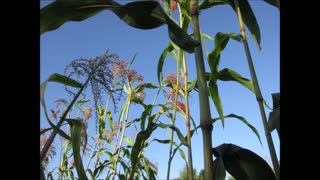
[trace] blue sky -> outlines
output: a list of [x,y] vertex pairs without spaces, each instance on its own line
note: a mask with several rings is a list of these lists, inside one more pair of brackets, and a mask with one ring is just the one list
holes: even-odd
[[[129,27],[110,11],[105,11],[82,22],[68,22],[56,30],[45,33],[40,38],[41,46],[40,55],[41,59],[40,84],[44,81],[53,73],[63,73],[65,67],[73,60],[81,57],[86,58],[92,58],[102,55],[106,49],[118,54],[121,59],[130,61],[136,52],[138,54],[132,68],[144,76],[144,82],[158,83],[156,72],[158,60],[162,51],[170,41],[166,25],[150,30],[142,30]],[[223,143],[233,143],[253,151],[271,163],[270,157],[258,106],[255,96],[245,88],[234,82],[220,82],[218,84],[225,115],[232,113],[245,117],[259,131],[262,142],[262,146],[250,129],[236,119],[226,119],[224,129],[220,122],[215,123],[213,131],[213,146],[217,146]],[[280,50],[279,35],[280,31],[279,10],[262,1],[250,1],[260,27],[262,52],[259,52],[248,31],[248,41],[263,96],[269,105],[272,106],[272,93],[280,92],[280,60],[279,56]],[[201,31],[214,37],[217,32],[229,33],[233,32],[240,33],[236,15],[231,7],[225,5],[201,11],[200,20]],[[240,43],[230,40],[227,46],[221,55],[220,69],[227,68],[233,69],[244,77],[251,79],[243,47]],[[153,162],[158,162],[158,178],[163,180],[166,176],[169,145],[163,145],[155,142],[146,149],[147,157]],[[194,167],[199,171],[203,166],[202,134],[200,129],[192,138],[193,158]],[[46,101],[48,108],[53,107],[53,100],[63,97],[69,98],[61,85],[52,83],[48,85],[46,93]],[[190,103],[191,115],[199,125],[199,106],[197,93],[190,93]],[[177,177],[185,162],[177,153],[172,163],[171,170],[171,178]],[[194,54],[187,54],[187,61],[189,76],[189,81],[194,80],[196,76]],[[164,76],[176,70],[176,64],[174,59],[168,56],[164,68]],[[162,129],[157,129],[151,138],[167,139],[167,132]],[[141,115],[141,109],[134,105],[128,118],[133,118]],[[273,131],[272,135],[279,159],[279,141],[277,133]],[[177,125],[185,135],[185,120],[178,116]],[[148,91],[145,102],[151,103],[156,91]],[[89,133],[95,133],[94,119],[92,118],[89,124]],[[218,115],[211,101],[211,117],[218,117]],[[41,114],[41,127],[49,127],[42,113]],[[211,52],[215,41],[206,41]],[[163,96],[158,99],[158,103],[164,102]],[[41,6],[46,5],[48,1],[41,1]],[[271,112],[266,108],[267,115]],[[162,119],[163,123],[169,120]],[[124,0],[119,3],[126,4]],[[206,70],[209,70],[206,62]]]

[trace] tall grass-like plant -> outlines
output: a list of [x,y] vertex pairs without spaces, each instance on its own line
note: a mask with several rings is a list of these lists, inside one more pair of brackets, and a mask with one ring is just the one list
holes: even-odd
[[[273,175],[269,167],[254,154],[233,145],[224,145],[213,149],[212,142],[212,134],[213,124],[219,119],[224,126],[224,119],[232,117],[240,120],[253,130],[260,140],[258,133],[243,117],[234,114],[224,115],[218,91],[217,80],[238,82],[256,94],[259,104],[260,110],[264,111],[263,106],[264,101],[261,95],[254,72],[252,61],[248,59],[253,83],[231,69],[218,70],[221,52],[225,47],[229,39],[246,42],[245,34],[242,30],[242,36],[232,33],[228,34],[218,33],[215,38],[215,48],[212,52],[207,53],[210,72],[205,71],[202,43],[202,38],[213,39],[200,31],[199,12],[204,9],[211,8],[217,5],[228,4],[238,14],[240,27],[246,24],[258,46],[260,49],[260,30],[253,13],[247,0],[240,1],[234,0],[204,0],[200,3],[196,0],[184,0],[180,2],[173,0],[164,0],[164,10],[159,3],[154,1],[147,1],[131,2],[123,5],[111,0],[86,0],[81,2],[71,1],[56,1],[41,9],[40,26],[41,34],[58,28],[68,21],[81,21],[91,17],[105,10],[110,10],[128,25],[140,29],[152,29],[164,25],[168,26],[168,35],[172,41],[166,48],[159,59],[158,70],[158,79],[162,89],[162,68],[166,54],[169,52],[177,61],[176,82],[172,83],[172,90],[176,91],[173,107],[168,107],[168,102],[161,105],[146,104],[133,95],[141,91],[145,88],[158,88],[151,83],[143,84],[131,89],[122,85],[128,95],[127,103],[122,107],[121,116],[118,122],[124,120],[123,126],[120,122],[120,129],[116,134],[117,139],[115,145],[108,141],[113,147],[115,153],[107,152],[109,158],[93,171],[86,168],[93,179],[106,168],[113,173],[107,175],[105,179],[114,178],[117,174],[120,180],[126,178],[132,179],[146,174],[150,180],[155,178],[154,171],[147,165],[150,164],[143,154],[144,149],[154,141],[165,144],[170,143],[167,179],[169,179],[171,161],[176,152],[180,153],[181,157],[186,160],[185,156],[180,147],[184,145],[188,148],[188,159],[189,179],[192,179],[192,171],[191,138],[195,131],[201,127],[203,136],[204,154],[204,179],[213,179],[225,177],[225,169],[236,178],[254,177],[255,178],[267,173],[271,179]],[[79,177],[86,179],[82,164],[79,160],[79,144],[73,142],[76,138],[79,142],[79,132],[84,125],[66,118],[71,126],[71,137],[60,130],[61,122],[67,116],[63,116],[56,126],[47,118],[54,131],[67,139],[73,139],[72,144],[76,162],[76,167]],[[200,112],[200,125],[191,130],[190,123],[188,100],[188,93],[193,89],[199,90]],[[188,82],[186,61],[183,50],[189,53],[195,53],[197,78],[193,83]],[[62,82],[66,85],[83,89],[92,78],[92,74],[90,72],[88,78],[83,85],[69,78],[58,75],[49,78],[48,81]],[[140,118],[130,121],[128,117],[129,105],[134,102],[142,106],[144,110]],[[169,140],[148,139],[157,128],[170,128],[172,132]],[[125,135],[125,129],[136,122],[140,122],[140,129],[133,143]],[[182,114],[186,120],[187,135],[185,138],[175,125],[176,113]],[[247,162],[246,159],[236,159],[248,156],[257,159],[254,163],[250,164],[250,168],[258,168],[258,170],[246,171],[237,162]],[[220,118],[211,119],[209,97],[211,97],[218,112]],[[179,11],[180,25],[176,24],[170,14],[178,7]],[[160,115],[165,115],[173,120],[173,124],[165,124],[159,121]],[[179,81],[181,68],[179,63],[183,63],[183,71],[184,87],[179,87]],[[177,98],[180,92],[184,97],[184,111]],[[269,147],[270,132],[266,128],[266,118],[263,118]],[[279,1],[265,0],[269,4],[280,7]],[[186,30],[192,21],[193,32],[190,36]],[[95,104],[95,109],[99,109],[98,102],[99,96],[94,96]],[[180,145],[173,141],[174,133],[179,137]],[[119,162],[123,168],[123,174],[116,169]],[[103,128],[103,118],[99,118],[98,126]],[[91,81],[95,93],[100,89]],[[124,139],[131,146],[127,147],[122,146]],[[75,101],[74,99],[67,108],[67,113]],[[156,113],[152,112],[157,105],[160,109]],[[245,47],[246,54],[250,56],[249,49]],[[103,116],[106,112],[101,111],[97,115]],[[215,155],[217,159],[213,162],[211,155]],[[274,167],[277,177],[279,177],[279,171]],[[130,159],[130,164],[125,161],[124,157]],[[231,160],[229,164],[221,163],[227,160]],[[47,81],[40,90],[44,91]],[[42,158],[47,150],[40,153]],[[243,23],[240,22],[241,14],[243,18]],[[178,50],[178,57],[173,51]],[[109,111],[108,116],[109,121],[111,116]],[[260,172],[255,175],[251,172]],[[75,97],[79,96],[79,90]],[[44,99],[42,103],[45,108]],[[170,111],[173,110],[173,117]],[[102,135],[100,139],[105,139]],[[41,95],[43,100],[43,92]]]
[[239,23],[240,29],[242,36],[242,41],[247,58],[248,65],[250,70],[251,76],[253,83],[257,101],[258,101],[260,111],[263,124],[266,137],[273,166],[277,179],[280,179],[280,168],[277,157],[274,145],[272,138],[270,129],[268,124],[266,115],[265,110],[263,104],[263,99],[262,95],[258,81],[255,70],[250,52],[250,51],[247,40],[243,21],[242,14],[240,10],[240,6],[238,0],[234,0],[234,2],[236,9]]

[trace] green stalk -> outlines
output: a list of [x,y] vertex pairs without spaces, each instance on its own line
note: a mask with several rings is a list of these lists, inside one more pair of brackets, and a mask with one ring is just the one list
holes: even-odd
[[237,11],[238,19],[241,32],[242,36],[242,40],[244,45],[245,52],[247,57],[248,64],[250,71],[251,76],[253,83],[257,101],[258,101],[259,106],[262,119],[264,127],[266,137],[269,148],[269,150],[271,157],[272,162],[276,177],[279,180],[280,178],[280,166],[279,166],[273,141],[271,135],[271,134],[267,121],[265,110],[263,104],[263,99],[254,67],[247,40],[243,21],[239,5],[237,0],[234,0]]
[[[183,50],[180,48],[179,47],[178,53],[179,61],[182,61],[183,65],[183,69],[184,87],[184,92],[185,106],[185,110],[186,118],[185,116],[186,122],[187,135],[188,151],[188,176],[189,180],[192,180],[193,178],[193,167],[192,152],[191,139],[190,120],[189,102],[188,95],[189,97],[188,86],[188,73],[185,55]],[[180,27],[184,29],[183,30],[187,32],[188,25],[184,24],[184,20],[180,5],[180,3],[178,3],[179,14],[180,22]]]
[[194,33],[194,39],[199,42],[199,46],[195,47],[194,51],[195,55],[197,74],[197,79],[199,92],[200,110],[200,125],[202,132],[203,136],[204,154],[204,167],[205,173],[204,175],[205,179],[212,180],[214,176],[212,171],[213,167],[212,154],[211,155],[212,143],[212,132],[213,126],[211,122],[211,116],[208,92],[205,76],[205,69],[204,62],[203,53],[201,41],[199,22],[199,11],[198,0],[190,0],[190,14],[192,18],[193,29]]
[[[121,129],[119,130],[118,130],[117,134],[116,138],[117,137],[116,141],[116,145],[114,146],[112,145],[112,141],[110,141],[110,144],[113,148],[113,155],[116,151],[116,149],[118,146],[120,134]],[[118,122],[118,124],[122,124],[123,115],[121,115],[125,112],[121,110],[120,116]],[[127,104],[128,106],[127,101],[123,106],[122,108],[124,109],[128,107]],[[109,167],[106,178],[108,177],[111,169]]]
[[[100,145],[98,148],[98,152],[96,160],[94,164],[94,168],[96,168],[98,163],[100,159],[100,151],[99,153],[100,149]],[[109,105],[110,100],[110,96],[109,94],[106,105],[104,112],[107,112]],[[107,118],[106,115],[107,117],[106,113],[103,113],[103,119],[106,119]],[[98,137],[98,144],[99,144],[101,140],[99,136]],[[89,164],[88,165],[89,167]]]
[[[189,180],[192,180],[193,178],[193,166],[192,153],[191,138],[190,121],[189,103],[188,96],[188,73],[187,69],[186,60],[184,53],[182,51],[183,56],[182,61],[183,61],[184,75],[184,87],[185,93],[184,91],[185,105],[186,123],[187,129],[187,133],[188,151],[188,169]],[[179,50],[183,51],[180,49],[179,49]]]
[[115,163],[116,163],[112,178],[112,180],[114,180],[116,174],[117,168],[117,163],[119,159],[120,154],[122,145],[125,132],[128,118],[129,111],[130,105],[130,95],[128,98],[128,103],[126,111],[126,115],[125,120],[123,127],[122,133],[120,141],[120,144],[118,149],[119,149],[117,153],[116,159]]
[[[173,111],[173,121],[172,125],[175,126],[176,114],[176,110],[178,97],[179,91],[179,79],[180,61],[180,53],[178,59],[177,63],[176,78],[176,92],[174,102]],[[172,128],[171,130],[170,144],[169,151],[169,157],[167,173],[167,180],[171,179],[170,178],[171,161],[170,159],[171,159],[173,144],[174,131]]]

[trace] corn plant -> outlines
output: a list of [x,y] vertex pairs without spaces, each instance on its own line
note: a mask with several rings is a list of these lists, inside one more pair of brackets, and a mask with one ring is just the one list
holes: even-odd
[[[217,80],[226,81],[235,81],[246,87],[256,95],[259,105],[276,177],[279,179],[279,165],[275,153],[263,105],[268,106],[261,94],[248,46],[244,29],[245,24],[248,28],[259,49],[260,49],[260,30],[254,14],[247,0],[240,1],[236,0],[203,0],[199,4],[198,0],[183,0],[179,2],[175,0],[164,0],[164,10],[157,1],[145,1],[131,2],[123,5],[111,0],[85,0],[81,1],[56,1],[41,9],[40,22],[40,34],[57,29],[67,21],[81,21],[91,17],[105,10],[110,10],[128,25],[140,29],[152,29],[167,24],[169,37],[172,41],[162,53],[158,63],[158,78],[161,90],[163,85],[162,72],[164,61],[168,52],[177,60],[176,81],[169,84],[174,95],[171,102],[169,101],[160,105],[155,105],[155,101],[151,104],[146,104],[134,95],[146,88],[158,88],[154,85],[149,83],[139,85],[134,88],[129,84],[125,85],[121,83],[117,84],[128,94],[126,102],[122,108],[118,122],[121,128],[117,132],[117,138],[113,153],[109,154],[110,160],[106,163],[112,167],[108,172],[107,177],[114,179],[117,174],[120,179],[125,178],[133,179],[141,175],[141,166],[147,162],[142,153],[147,146],[154,141],[162,143],[170,143],[167,179],[169,179],[171,160],[178,150],[183,158],[180,146],[185,145],[188,149],[188,158],[189,180],[193,177],[192,172],[191,137],[198,128],[202,129],[204,149],[204,179],[220,179],[225,177],[225,169],[235,178],[254,179],[259,176],[273,179],[274,175],[270,167],[252,152],[239,150],[242,148],[234,145],[222,145],[217,148],[213,148],[212,134],[213,124],[219,119],[224,127],[225,118],[237,118],[247,125],[257,136],[260,141],[260,136],[254,127],[247,122],[245,118],[234,114],[224,115],[217,84]],[[213,39],[208,35],[200,31],[199,11],[225,4],[230,5],[237,14],[239,20],[241,35],[234,33],[219,33],[214,37],[215,47],[207,56],[210,72],[206,72],[202,47],[203,43],[202,38]],[[218,70],[221,53],[230,39],[235,40],[244,44],[251,75],[252,82],[231,69]],[[188,100],[188,94],[194,89],[199,92],[200,112],[200,125],[191,130]],[[132,154],[128,155],[128,150],[122,146],[128,124],[133,124],[140,121],[140,129],[131,150]],[[193,82],[188,82],[187,69],[184,51],[195,54],[197,77]],[[148,142],[149,137],[158,128],[170,128],[172,132],[169,140],[154,139]],[[140,118],[130,121],[128,115],[131,102],[143,106],[144,110]],[[186,119],[187,135],[185,138],[175,125],[175,121],[177,112],[183,115]],[[130,160],[130,166],[122,175],[117,170],[117,162],[123,162],[120,156],[122,149]],[[77,98],[91,78],[90,74],[88,79],[84,85],[75,82],[71,79],[66,79],[65,85],[81,88],[75,96]],[[248,164],[252,171],[244,170],[243,162],[248,165],[246,160],[237,162],[237,157],[252,157],[257,160]],[[212,119],[209,101],[210,96],[220,117]],[[51,125],[55,131],[66,138],[71,138],[59,131],[64,115],[57,125]],[[176,23],[171,14],[177,7],[179,11],[180,25]],[[162,114],[172,120],[172,124],[166,124],[158,121]],[[41,161],[51,144],[55,134],[41,153]],[[80,178],[85,176],[83,167],[77,165],[77,172]],[[266,0],[269,4],[280,8],[280,1]],[[184,86],[179,85],[181,68],[183,72]],[[178,99],[180,93],[184,98],[184,110]],[[174,133],[176,133],[181,143],[173,142]],[[187,29],[192,22],[193,34],[188,34]],[[75,129],[73,138],[79,139],[79,130]],[[155,178],[150,173],[150,169],[144,169],[150,178]],[[67,108],[67,112],[69,111],[75,100],[73,100]],[[59,81],[56,77],[52,77],[50,81]],[[212,155],[216,155],[216,160],[212,161]],[[154,112],[154,107],[158,107],[158,111]],[[105,113],[101,109],[100,117]],[[98,124],[104,122],[101,117]],[[170,102],[173,107],[167,107]],[[255,171],[255,166],[261,169]],[[95,109],[99,107],[96,102]],[[79,129],[81,124],[76,124]],[[78,150],[78,145],[73,148]],[[178,50],[178,56],[174,53]],[[184,68],[180,67],[181,62]],[[175,150],[172,145],[176,146]]]

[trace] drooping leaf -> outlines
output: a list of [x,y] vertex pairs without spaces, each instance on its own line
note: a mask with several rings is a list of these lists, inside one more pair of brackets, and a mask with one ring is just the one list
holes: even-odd
[[274,93],[272,94],[273,104],[273,109],[275,109],[279,107],[280,107],[280,93]]
[[68,140],[72,139],[63,131],[55,126],[50,119],[47,112],[44,96],[45,95],[45,91],[48,81],[47,79],[46,81],[41,84],[40,89],[40,101],[44,111],[45,115],[46,118],[49,124],[54,130],[55,131],[61,136]]
[[270,132],[271,132],[276,129],[278,133],[278,134],[280,138],[280,93],[274,93],[273,95],[272,93],[273,103],[273,111],[269,113],[268,126],[269,124]]
[[136,87],[134,91],[136,92],[134,93],[137,93],[145,89],[146,88],[150,89],[154,89],[159,88],[157,86],[152,83],[145,83],[141,84]]
[[87,102],[90,102],[90,100],[85,98],[80,100],[79,99],[76,103],[75,101],[74,107],[76,107],[83,104]]
[[[219,71],[218,74],[217,78],[222,81],[234,81],[239,83],[248,89],[255,94],[255,92],[253,84],[249,79],[244,78],[239,74],[233,70],[226,68]],[[267,104],[265,100],[263,100],[264,105],[270,109],[271,109],[268,104]]]
[[71,141],[73,152],[74,159],[76,166],[77,173],[79,178],[82,179],[86,180],[88,179],[85,172],[82,162],[80,154],[81,138],[81,134],[83,127],[83,123],[80,121],[82,120],[72,119],[66,119],[66,121],[70,123],[71,129]]
[[[237,0],[239,4],[240,10],[242,17],[243,21],[248,28],[254,41],[255,41],[259,50],[261,50],[261,38],[260,29],[254,13],[248,1],[249,0]],[[234,0],[228,0],[229,2],[229,3],[235,12],[237,12],[236,7],[234,3]]]
[[199,5],[199,9],[205,9],[209,8],[213,6],[226,4],[229,2],[226,0],[203,0]]
[[223,108],[219,93],[218,87],[216,81],[216,80],[211,79],[213,80],[210,80],[208,85],[209,95],[214,103],[214,104],[219,115],[222,121],[222,125],[224,128],[224,121],[223,112]]
[[187,161],[186,156],[182,149],[180,148],[183,144],[182,143],[179,145],[177,145],[174,141],[173,143],[176,148],[174,149],[172,154],[170,158],[170,161],[172,161],[172,160],[178,150],[179,152],[179,153],[182,158],[182,160],[183,158],[185,162],[187,165]]
[[214,41],[215,39],[215,45],[214,49],[210,52],[207,58],[208,58],[208,61],[211,72],[211,74],[216,75],[217,75],[218,71],[218,67],[220,62],[220,55],[226,46],[230,38],[234,39],[232,40],[240,41],[242,36],[235,33],[231,33],[227,34],[220,32],[218,32],[215,36]]
[[169,144],[170,142],[170,140],[166,139],[168,140],[164,140],[156,139],[156,138],[151,141],[156,141],[162,144]]
[[159,127],[164,128],[170,128],[172,129],[177,133],[178,137],[183,145],[188,146],[187,140],[185,138],[182,134],[180,130],[176,127],[171,124],[165,124],[160,122],[159,124],[155,124]]
[[215,180],[225,180],[226,175],[226,171],[224,166],[223,159],[219,157],[217,157],[213,162],[213,173],[215,176]]
[[[264,0],[267,3],[275,7],[277,7],[278,9],[280,9],[278,2],[280,3],[280,0]],[[277,2],[277,1],[279,1]]]
[[41,9],[40,14],[40,30],[41,34],[51,30],[55,30],[68,21],[81,21],[91,17],[105,10],[110,10],[114,13],[124,22],[130,26],[140,29],[151,29],[159,27],[167,23],[169,36],[172,41],[187,52],[192,53],[195,47],[199,45],[199,43],[195,41],[172,20],[164,11],[159,3],[155,1],[144,1],[132,2],[122,5],[111,0],[93,0],[71,1],[66,1],[58,0]]
[[[230,114],[226,116],[223,117],[226,118],[235,118],[239,120],[249,127],[255,134],[259,140],[260,143],[262,144],[262,143],[259,133],[256,128],[249,123],[248,122],[244,117],[236,115],[237,114]],[[222,118],[219,118],[221,117],[212,119],[212,123],[214,123],[218,120]]]
[[159,84],[161,84],[162,81],[161,76],[164,63],[166,59],[166,57],[169,51],[170,52],[174,50],[174,48],[171,42],[170,42],[166,48],[165,48],[160,57],[158,61],[157,74]]
[[[242,17],[245,24],[248,28],[254,40],[257,44],[259,50],[261,50],[261,48],[260,44],[261,40],[260,29],[257,21],[253,11],[248,1],[249,0],[238,0]],[[200,3],[199,8],[202,9],[206,9],[214,6],[219,5],[229,4],[235,12],[236,13],[237,13],[235,3],[234,5],[234,0],[204,0]]]
[[241,37],[235,33],[231,33],[227,34],[219,32],[218,32],[215,37],[215,48],[209,53],[207,57],[211,73],[210,72],[209,80],[209,84],[208,91],[209,89],[209,94],[212,100],[213,101],[217,111],[222,120],[222,124],[224,128],[223,109],[222,103],[221,101],[217,84],[218,68],[220,61],[220,55],[226,46],[230,38],[231,38],[238,41],[242,38]]
[[236,179],[255,180],[259,179],[260,180],[276,180],[275,175],[270,167],[266,161],[259,156],[253,152],[247,149],[237,146],[233,144],[223,144],[213,149],[213,154],[217,155],[218,153],[218,158],[222,158],[225,168],[228,172],[230,174]]
[[69,86],[79,88],[83,87],[82,86],[82,84],[68,77],[61,75],[57,73],[55,73],[51,75],[48,79],[49,82],[56,82]]
[[134,144],[132,140],[125,136],[124,135],[124,139],[129,145],[133,146]]

